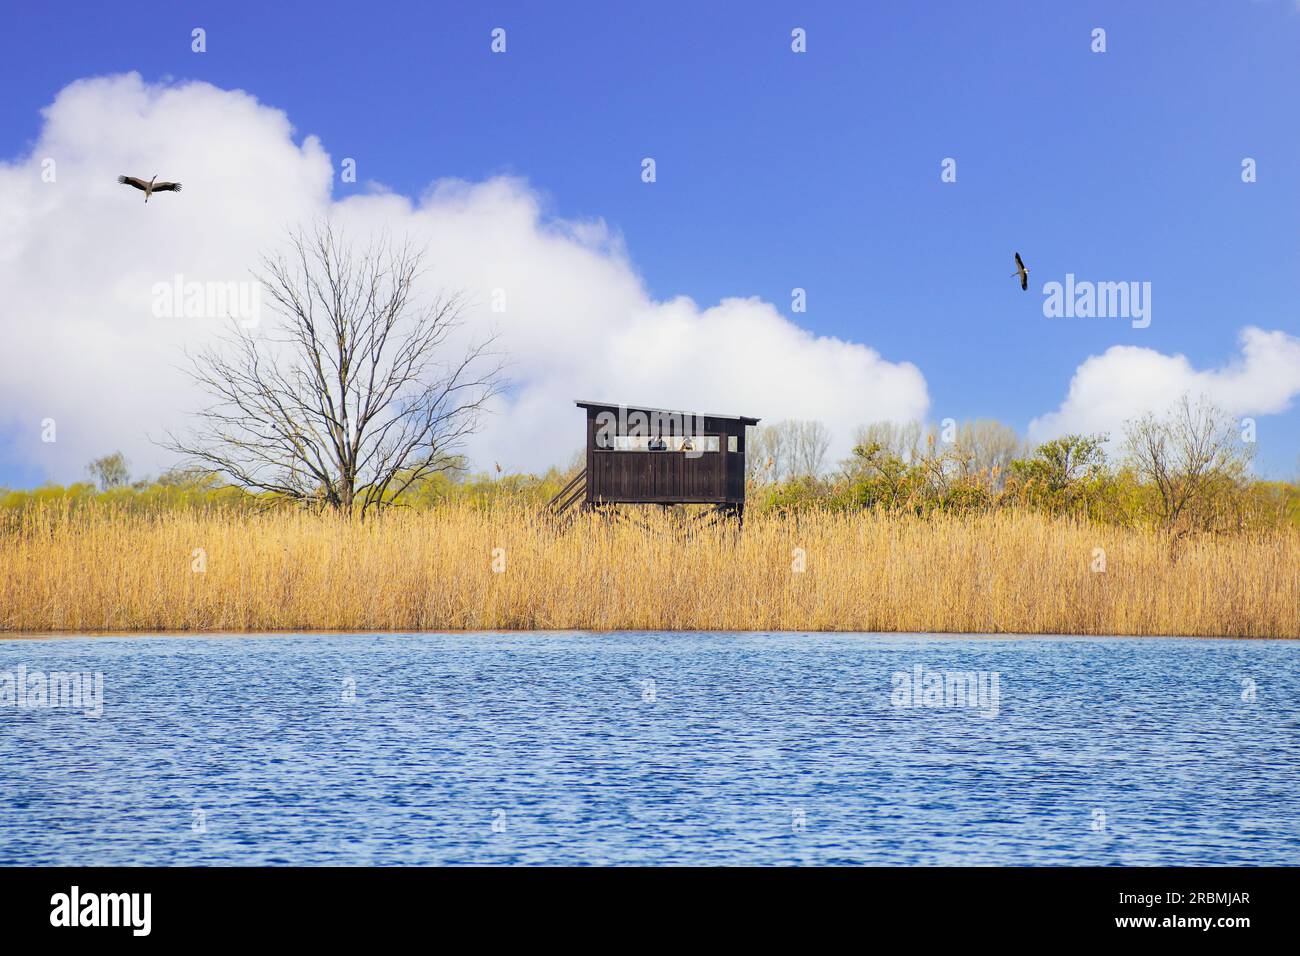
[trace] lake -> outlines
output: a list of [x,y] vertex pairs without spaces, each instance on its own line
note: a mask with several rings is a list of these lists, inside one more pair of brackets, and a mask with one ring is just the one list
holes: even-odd
[[[1300,864],[1300,643],[1240,640],[1023,638],[837,634],[549,633],[28,638],[0,640],[0,766],[4,767],[0,836],[1,864]],[[81,706],[49,706],[53,672],[88,674]]]

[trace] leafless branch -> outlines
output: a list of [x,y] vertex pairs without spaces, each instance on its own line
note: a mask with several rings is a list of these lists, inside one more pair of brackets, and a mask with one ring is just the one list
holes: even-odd
[[424,273],[423,254],[409,243],[393,244],[385,236],[362,247],[352,245],[330,223],[318,223],[311,232],[292,231],[286,252],[263,257],[257,276],[280,322],[263,336],[236,325],[226,340],[191,357],[188,372],[211,402],[196,414],[196,426],[184,436],[169,434],[163,444],[202,469],[253,490],[361,514],[394,502],[406,490],[429,475],[457,467],[456,450],[477,428],[486,405],[501,389],[502,363],[492,350],[494,335],[450,353],[451,335],[461,325],[462,302],[457,295],[418,301],[415,288]]

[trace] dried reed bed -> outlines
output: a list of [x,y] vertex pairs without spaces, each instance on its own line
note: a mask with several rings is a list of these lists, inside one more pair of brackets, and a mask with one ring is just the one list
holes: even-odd
[[[505,508],[481,510],[458,506],[427,512],[393,512],[363,523],[292,511],[249,516],[176,512],[146,517],[99,512],[75,516],[34,509],[0,532],[0,631],[136,631],[523,629],[714,629],[1096,634],[1167,634],[1260,637],[1300,637],[1300,532],[1183,539],[1015,511],[960,518],[860,513],[750,516],[739,533],[733,526],[687,528],[679,518],[645,511],[625,521],[584,514],[561,530],[535,511]],[[1105,551],[1106,572],[1093,572],[1098,547]]]

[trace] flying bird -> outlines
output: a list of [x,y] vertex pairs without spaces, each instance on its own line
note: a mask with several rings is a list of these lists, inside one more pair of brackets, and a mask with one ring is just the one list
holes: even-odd
[[1019,277],[1022,290],[1027,291],[1028,285],[1028,270],[1025,266],[1019,253],[1015,252],[1015,260],[1017,267],[1017,271],[1011,275]]
[[157,174],[154,174],[150,181],[146,182],[139,178],[123,175],[118,177],[118,183],[132,186],[145,192],[145,203],[154,192],[163,192],[168,191],[177,192],[181,191],[181,184],[174,182],[156,182]]

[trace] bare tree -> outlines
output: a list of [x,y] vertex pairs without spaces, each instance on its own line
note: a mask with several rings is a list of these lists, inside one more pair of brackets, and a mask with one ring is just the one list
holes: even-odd
[[[908,463],[914,463],[920,459],[922,442],[923,426],[919,421],[900,423],[888,421],[878,421],[856,429],[853,436],[853,447],[867,447],[878,446],[882,453]],[[852,459],[846,465],[854,464]]]
[[830,432],[822,422],[815,420],[790,422],[792,451],[790,456],[792,465],[792,474],[815,477],[821,474],[831,442]]
[[1011,462],[1021,454],[1022,444],[1014,429],[995,420],[982,419],[964,422],[958,427],[954,444],[963,475],[986,474],[996,486],[1000,486]]
[[1127,423],[1125,449],[1130,462],[1140,476],[1156,488],[1161,522],[1170,529],[1210,502],[1216,489],[1236,486],[1244,476],[1251,457],[1250,452],[1238,439],[1232,417],[1203,398],[1194,404],[1186,394],[1162,419],[1148,413]]
[[769,426],[750,426],[747,433],[746,444],[746,472],[754,481],[778,481],[784,476],[782,470],[787,456],[785,432],[770,424]]
[[462,319],[459,298],[438,296],[425,305],[416,300],[416,285],[423,273],[423,254],[408,241],[397,245],[384,238],[355,247],[329,223],[318,223],[311,232],[291,231],[286,254],[264,255],[259,279],[281,323],[263,336],[236,325],[227,341],[191,357],[190,375],[213,402],[197,414],[197,425],[185,438],[169,434],[165,445],[207,472],[223,476],[244,487],[361,514],[397,499],[412,485],[433,474],[458,468],[457,447],[475,430],[487,401],[499,391],[501,364],[487,351],[493,338],[452,348],[450,339]]
[[756,480],[785,480],[799,476],[817,476],[823,469],[831,441],[830,434],[825,425],[819,421],[783,420],[770,425],[750,428],[746,442],[746,473]]
[[87,470],[95,481],[101,491],[106,491],[114,488],[126,486],[130,480],[128,462],[122,453],[118,451],[91,461],[87,466]]

